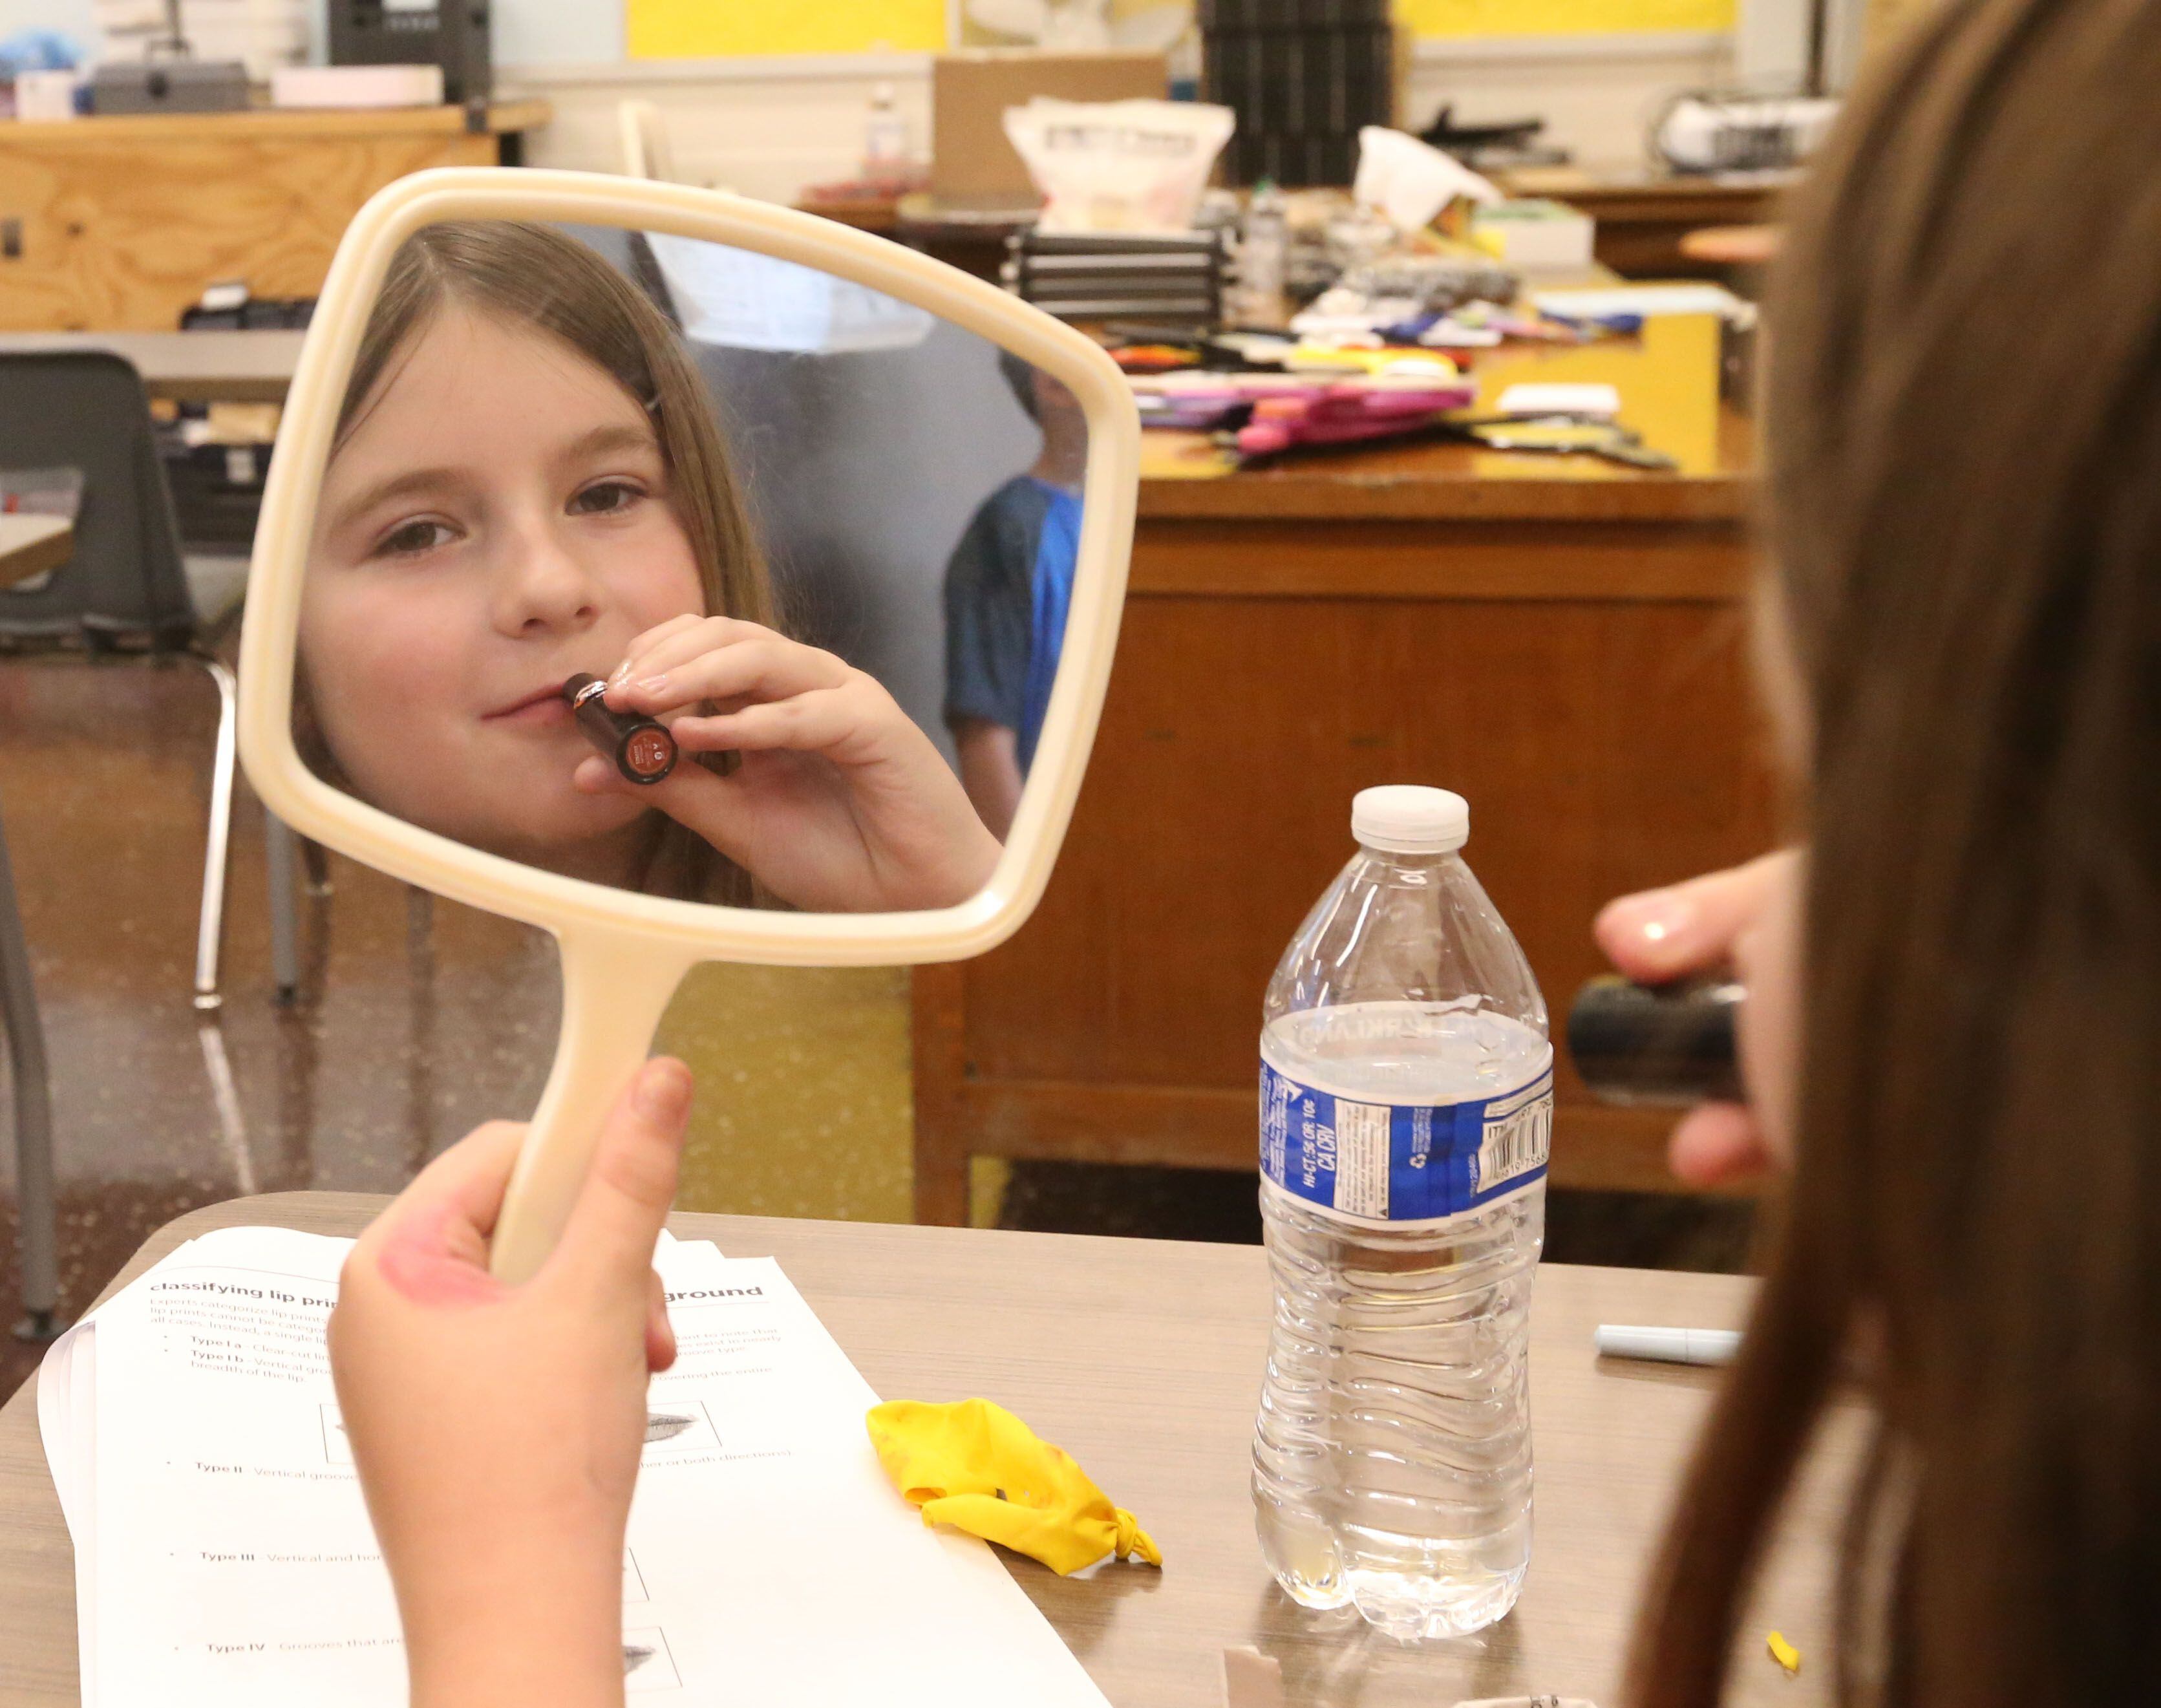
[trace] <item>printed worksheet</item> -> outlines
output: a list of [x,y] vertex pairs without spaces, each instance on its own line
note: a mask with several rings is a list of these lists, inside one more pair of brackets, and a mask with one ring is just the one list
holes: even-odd
[[[322,1337],[347,1242],[264,1228],[207,1235],[174,1252],[77,1330],[41,1374],[41,1424],[76,1548],[85,1703],[96,1708],[398,1705],[405,1700],[404,1664],[393,1599],[369,1525],[330,1378]],[[859,1700],[948,1708],[1016,1702],[1101,1708],[1104,1699],[986,1545],[929,1530],[883,1479],[862,1424],[875,1396],[772,1260],[726,1260],[708,1244],[668,1241],[656,1254],[680,1344],[679,1362],[649,1388],[646,1441],[622,1569],[624,1685],[632,1696],[692,1703],[820,1704]]]

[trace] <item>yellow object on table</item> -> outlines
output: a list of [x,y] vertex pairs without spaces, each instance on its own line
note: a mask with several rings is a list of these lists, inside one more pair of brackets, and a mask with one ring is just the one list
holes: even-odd
[[1771,1657],[1789,1676],[1798,1673],[1801,1662],[1800,1653],[1778,1632],[1774,1630],[1768,1632],[1767,1644]]
[[1068,1454],[1035,1435],[1018,1418],[991,1402],[977,1398],[950,1403],[891,1401],[872,1409],[866,1419],[872,1443],[888,1476],[906,1499],[920,1508],[926,1523],[945,1523],[1028,1555],[1065,1576],[1113,1554],[1161,1566],[1161,1553],[1130,1512],[1117,1508]]

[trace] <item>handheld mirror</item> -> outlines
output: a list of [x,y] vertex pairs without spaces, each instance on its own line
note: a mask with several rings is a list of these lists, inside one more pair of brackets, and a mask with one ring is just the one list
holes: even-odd
[[564,961],[562,1038],[494,1237],[495,1272],[522,1279],[553,1247],[607,1109],[633,1070],[683,973],[700,960],[825,966],[915,963],[979,954],[1013,932],[1041,896],[1078,790],[1106,685],[1122,602],[1138,476],[1138,415],[1117,367],[1088,339],[983,282],[871,236],[782,208],[674,185],[555,171],[444,170],[401,179],[363,207],[341,242],[296,372],[263,503],[241,652],[240,754],[267,807],[299,831],[409,882],[550,930]]

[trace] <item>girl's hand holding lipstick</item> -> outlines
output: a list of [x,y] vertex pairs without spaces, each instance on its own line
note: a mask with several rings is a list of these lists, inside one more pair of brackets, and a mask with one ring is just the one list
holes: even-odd
[[1798,943],[1804,875],[1799,851],[1790,848],[1667,888],[1617,898],[1601,911],[1595,929],[1597,941],[1622,975],[1655,986],[1705,973],[1729,972],[1750,991],[1736,1028],[1747,1103],[1715,1101],[1697,1105],[1679,1121],[1669,1141],[1669,1164],[1675,1176],[1700,1189],[1744,1179],[1786,1162],[1798,1069]]
[[[986,883],[1001,851],[938,750],[876,680],[834,656],[747,621],[683,616],[638,635],[610,680],[606,702],[615,710],[664,719],[685,758],[661,783],[633,785],[597,754],[581,761],[574,781],[587,793],[633,793],[705,839],[783,901],[805,909],[873,911],[937,908],[964,902]],[[737,768],[725,777],[688,761],[699,753],[731,751],[740,755]]]

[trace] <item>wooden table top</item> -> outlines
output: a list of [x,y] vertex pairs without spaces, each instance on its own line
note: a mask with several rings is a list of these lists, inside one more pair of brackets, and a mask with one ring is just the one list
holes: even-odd
[[[1752,1284],[1736,1278],[1547,1265],[1537,1282],[1532,1355],[1537,1484],[1537,1540],[1523,1599],[1509,1618],[1476,1637],[1410,1648],[1372,1634],[1351,1614],[1315,1616],[1290,1604],[1273,1586],[1257,1552],[1248,1487],[1251,1424],[1267,1336],[1269,1298],[1258,1248],[956,1229],[680,1215],[670,1224],[680,1237],[714,1239],[728,1256],[775,1256],[868,1381],[887,1397],[942,1400],[982,1394],[1009,1407],[1075,1457],[1163,1545],[1165,1569],[1108,1567],[1087,1581],[1066,1580],[1013,1555],[1009,1566],[1117,1708],[1220,1708],[1219,1657],[1225,1646],[1252,1644],[1282,1661],[1289,1703],[1429,1708],[1464,1699],[1553,1691],[1612,1705],[1638,1578],[1717,1377],[1716,1372],[1598,1362],[1591,1341],[1597,1321],[1728,1326],[1742,1320]],[[36,1433],[33,1382],[0,1410],[0,1708],[46,1708],[77,1700],[71,1551]],[[1825,1591],[1842,1487],[1858,1445],[1855,1419],[1838,1420],[1796,1492],[1735,1662],[1731,1703],[1797,1708],[1829,1700],[1830,1615]],[[313,1192],[235,1200],[184,1216],[148,1241],[122,1281],[186,1237],[243,1222],[354,1233],[383,1200]],[[1786,1678],[1764,1653],[1773,1625],[1803,1652],[1799,1677]]]
[[1226,473],[1206,434],[1144,431],[1138,516],[1149,519],[1741,522],[1754,497],[1755,440],[1749,419],[1720,399],[1721,325],[1712,315],[1674,315],[1647,320],[1641,336],[1566,346],[1510,346],[1476,354],[1471,373],[1480,387],[1475,412],[1494,412],[1502,392],[1515,383],[1594,383],[1614,385],[1622,398],[1618,419],[1680,465],[1676,471],[1646,471],[1588,456],[1497,451],[1446,440],[1412,439],[1376,445],[1298,450]]
[[1758,268],[1768,265],[1778,255],[1783,240],[1783,227],[1776,224],[1757,223],[1705,227],[1689,232],[1679,240],[1680,252],[1690,258],[1733,268]]
[[152,331],[0,331],[0,354],[109,351],[125,357],[136,367],[149,395],[180,401],[280,402],[286,397],[305,336],[301,331],[263,329]]
[[74,546],[72,525],[65,518],[22,513],[0,513],[0,589],[58,567],[69,560]]
[[[147,143],[184,143],[211,134],[252,138],[339,138],[357,134],[451,134],[468,130],[466,108],[459,104],[424,107],[310,109],[260,107],[235,112],[89,115],[55,121],[17,121],[0,126],[0,148],[77,148],[86,143],[138,145]],[[494,134],[526,131],[546,126],[552,116],[552,103],[541,97],[492,102],[487,108],[479,129]]]
[[1702,217],[1701,210],[1741,201],[1772,201],[1799,180],[1799,171],[1791,169],[1717,173],[1679,173],[1652,166],[1628,171],[1596,171],[1571,165],[1511,168],[1494,174],[1496,182],[1513,196],[1552,198],[1581,208],[1602,221],[1675,217]]

